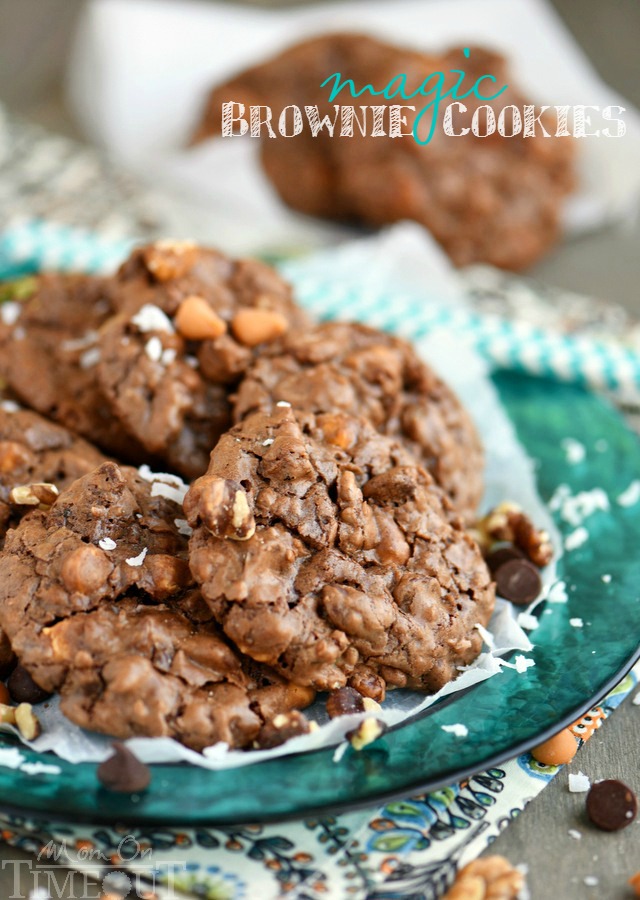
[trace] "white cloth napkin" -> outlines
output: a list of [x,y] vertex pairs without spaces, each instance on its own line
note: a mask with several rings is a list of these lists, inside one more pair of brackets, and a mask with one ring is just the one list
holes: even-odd
[[345,229],[293,213],[282,205],[261,171],[256,158],[257,139],[217,139],[188,150],[185,146],[210,86],[302,38],[342,28],[366,32],[400,44],[427,49],[480,42],[508,55],[517,80],[536,103],[626,107],[627,134],[621,138],[591,137],[580,140],[580,189],[566,206],[566,231],[570,235],[631,214],[640,194],[640,114],[603,83],[552,9],[542,0],[374,0],[367,2],[326,3],[285,10],[267,10],[188,0],[88,0],[78,29],[68,71],[68,95],[74,112],[88,136],[159,185],[173,189],[175,231],[216,243],[229,252],[302,249],[338,242],[348,233]]

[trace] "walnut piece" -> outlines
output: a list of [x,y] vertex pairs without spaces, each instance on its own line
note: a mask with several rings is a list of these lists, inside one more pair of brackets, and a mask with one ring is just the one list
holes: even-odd
[[525,883],[523,874],[515,868],[503,856],[496,855],[476,859],[460,870],[454,883],[442,900],[516,900]]

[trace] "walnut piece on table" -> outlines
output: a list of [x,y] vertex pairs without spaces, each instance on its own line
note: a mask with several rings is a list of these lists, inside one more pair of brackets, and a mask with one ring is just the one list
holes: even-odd
[[442,900],[516,900],[525,883],[524,875],[510,864],[504,857],[497,855],[476,859],[460,870],[454,883]]

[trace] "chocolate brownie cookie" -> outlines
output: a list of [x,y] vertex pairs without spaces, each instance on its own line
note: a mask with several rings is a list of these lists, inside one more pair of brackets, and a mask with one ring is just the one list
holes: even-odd
[[296,683],[333,691],[350,680],[363,690],[382,696],[381,682],[433,691],[456,676],[458,667],[474,660],[482,643],[475,624],[486,625],[494,605],[494,588],[478,547],[464,531],[445,494],[400,442],[377,433],[366,419],[339,414],[316,415],[278,407],[271,413],[254,413],[222,437],[212,453],[208,473],[191,485],[184,502],[185,514],[194,531],[190,541],[190,567],[208,604],[229,638],[243,653],[271,666]]
[[[264,63],[244,71],[211,92],[194,140],[221,133],[222,103],[232,101],[249,104],[268,105],[273,111],[275,130],[282,110],[293,104],[302,112],[302,131],[294,136],[270,138],[263,132],[261,155],[263,168],[286,204],[311,215],[382,225],[411,218],[429,229],[457,266],[481,261],[516,271],[534,263],[559,239],[562,202],[574,185],[574,141],[553,136],[556,126],[544,112],[539,119],[551,135],[546,137],[538,126],[535,136],[502,137],[498,131],[480,138],[470,128],[478,107],[490,107],[495,121],[506,105],[517,109],[505,117],[506,134],[512,133],[514,115],[522,125],[527,100],[517,88],[503,56],[475,46],[466,57],[460,48],[437,54],[422,53],[357,34],[331,34],[303,41]],[[435,73],[445,73],[444,93],[455,85],[461,71],[467,73],[461,90],[468,91],[481,75],[494,75],[495,83],[481,85],[481,93],[489,94],[508,84],[508,89],[493,101],[467,95],[452,117],[457,136],[449,136],[444,132],[441,109],[431,142],[421,145],[412,136],[414,120],[433,98],[418,95],[409,100],[364,94],[369,125],[364,136],[355,123],[352,136],[341,136],[342,121],[335,105],[354,106],[357,119],[362,119],[362,96],[356,100],[345,90],[328,103],[333,81],[323,88],[321,84],[336,73],[352,81],[358,91],[371,84],[378,92],[392,82],[397,89],[403,72],[407,91],[415,91],[426,81],[432,91]],[[326,127],[313,136],[304,108],[312,104],[318,107],[319,119],[337,120],[332,135]],[[389,138],[390,114],[385,107],[402,104],[402,133]],[[371,134],[373,109],[382,109],[383,136]],[[431,112],[420,121],[419,136],[425,141],[431,121]],[[484,130],[488,112],[480,111],[480,127]]]
[[483,489],[483,454],[478,436],[470,418],[453,393],[419,358],[410,344],[398,338],[363,325],[338,322],[322,324],[304,332],[291,332],[269,346],[253,364],[238,389],[234,404],[234,420],[238,421],[257,409],[271,409],[277,401],[288,401],[294,408],[315,413],[334,411],[366,416],[381,433],[402,439],[452,499],[458,511],[469,519],[473,517]]
[[289,286],[270,268],[257,261],[234,261],[215,251],[184,243],[161,242],[135,251],[116,276],[112,286],[114,303],[123,311],[102,328],[98,369],[100,384],[118,421],[151,453],[156,454],[181,473],[190,478],[205,472],[210,450],[230,422],[227,394],[229,386],[238,380],[259,350],[294,325],[303,325],[307,318],[294,304]]
[[63,492],[49,511],[36,511],[11,532],[0,560],[0,620],[20,661],[42,689],[61,692],[63,712],[76,724],[122,738],[136,735],[171,736],[196,749],[221,741],[241,747],[249,745],[258,735],[266,716],[309,704],[314,692],[286,685],[275,675],[246,665],[227,644],[197,591],[193,589],[186,559],[186,539],[180,532],[179,481],[160,475],[161,480],[107,462]]
[[36,413],[19,408],[11,401],[0,403],[0,547],[8,528],[15,526],[22,516],[42,504],[46,506],[54,502],[56,494],[70,486],[76,479],[90,472],[106,459],[96,448],[63,427],[48,421]]
[[97,382],[98,330],[115,311],[110,297],[108,280],[90,276],[49,273],[33,278],[31,292],[20,300],[3,304],[1,310],[3,322],[0,328],[0,373],[20,400],[37,411],[83,436],[107,452],[128,460],[142,461],[149,456],[115,420]]

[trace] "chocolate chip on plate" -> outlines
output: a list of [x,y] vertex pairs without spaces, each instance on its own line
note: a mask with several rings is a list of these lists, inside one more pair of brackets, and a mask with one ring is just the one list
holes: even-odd
[[9,677],[7,682],[7,686],[12,699],[15,703],[24,703],[37,704],[49,698],[51,694],[40,687],[33,679],[27,670],[18,664]]
[[486,558],[486,562],[491,572],[494,573],[504,564],[515,559],[524,559],[524,554],[519,548],[512,544],[507,544],[498,547],[487,554]]
[[114,754],[98,766],[97,777],[102,785],[112,791],[123,793],[138,793],[144,791],[149,785],[151,778],[150,768],[143,763],[123,744],[115,741],[112,746]]
[[593,784],[587,796],[586,806],[589,818],[599,828],[606,831],[616,831],[628,826],[634,819],[637,812],[637,798],[631,789],[621,781],[614,779],[607,779]]
[[362,695],[352,687],[346,686],[331,693],[327,699],[326,704],[327,713],[332,719],[340,716],[361,713],[365,711],[365,707]]
[[502,564],[494,573],[497,591],[500,596],[519,606],[525,606],[537,598],[541,590],[542,584],[538,570],[531,563],[524,559],[512,559]]

